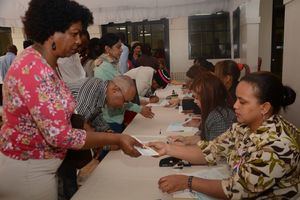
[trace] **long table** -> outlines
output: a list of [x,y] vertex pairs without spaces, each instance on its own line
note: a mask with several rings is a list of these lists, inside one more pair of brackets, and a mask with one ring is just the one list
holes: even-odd
[[[72,200],[115,200],[119,199],[126,200],[166,200],[173,199],[171,195],[162,193],[158,187],[158,181],[160,177],[177,173],[190,173],[208,168],[205,166],[197,166],[187,167],[180,170],[167,167],[159,167],[159,162],[161,158],[146,157],[132,158],[119,151],[112,151],[103,160],[94,171],[84,185],[80,187],[79,191],[73,196]],[[176,134],[174,133],[166,133],[166,129],[169,124],[175,121],[184,121],[186,115],[179,113],[177,108],[152,107],[152,109],[155,114],[154,119],[147,119],[138,114],[129,126],[125,129],[124,133],[136,136],[138,138],[143,141],[165,141],[167,135]],[[190,136],[193,133],[183,133]]]

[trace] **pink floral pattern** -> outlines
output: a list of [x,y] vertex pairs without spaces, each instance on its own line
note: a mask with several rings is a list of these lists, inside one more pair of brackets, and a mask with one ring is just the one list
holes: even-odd
[[5,78],[3,86],[4,99],[3,116],[3,125],[0,132],[0,149],[2,153],[12,158],[21,160],[34,159],[43,159],[58,158],[63,159],[67,149],[79,149],[85,144],[86,134],[85,130],[74,129],[71,127],[70,118],[76,106],[76,103],[63,81],[59,79],[55,72],[46,62],[37,51],[32,48],[27,48],[15,60],[11,66]]

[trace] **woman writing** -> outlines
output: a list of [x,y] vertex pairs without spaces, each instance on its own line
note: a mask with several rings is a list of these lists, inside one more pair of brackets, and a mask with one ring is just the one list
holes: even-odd
[[169,136],[170,141],[182,143],[186,145],[192,145],[196,144],[200,139],[205,140],[212,140],[227,130],[232,124],[236,119],[233,111],[229,108],[228,108],[226,103],[227,93],[226,89],[222,82],[214,75],[208,72],[204,72],[199,74],[197,78],[192,82],[191,89],[196,103],[201,110],[201,118],[200,123],[198,126],[200,131],[196,135],[192,136]]
[[188,188],[208,195],[216,198],[227,199],[298,199],[300,180],[299,176],[300,170],[299,166],[300,162],[300,149],[299,130],[293,125],[278,115],[281,107],[285,107],[291,104],[295,101],[296,94],[291,88],[282,85],[279,79],[269,72],[260,72],[250,74],[243,78],[238,85],[236,92],[237,100],[234,105],[238,123],[233,124],[231,128],[221,135],[212,141],[200,141],[197,146],[186,146],[170,145],[158,142],[150,143],[149,146],[153,147],[159,151],[160,155],[166,155],[166,154],[187,160],[194,164],[216,164],[221,157],[226,158],[233,174],[228,179],[220,180],[211,180],[182,175],[173,175],[164,177],[159,180],[159,186],[162,191],[170,193]]

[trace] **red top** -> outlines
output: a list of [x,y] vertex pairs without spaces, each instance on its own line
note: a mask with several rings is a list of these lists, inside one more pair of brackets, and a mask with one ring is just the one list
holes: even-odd
[[12,158],[21,160],[34,159],[43,159],[58,158],[63,159],[68,148],[75,149],[79,149],[85,144],[86,134],[85,130],[74,129],[71,127],[70,118],[75,108],[76,104],[71,93],[62,80],[61,81],[54,71],[41,56],[38,52],[31,47],[26,49],[15,59],[6,75],[3,86],[4,101],[3,112],[3,125],[0,132],[0,151],[7,156]]

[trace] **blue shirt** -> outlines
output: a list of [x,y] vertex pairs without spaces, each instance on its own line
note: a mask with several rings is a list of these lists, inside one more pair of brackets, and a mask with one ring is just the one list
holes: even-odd
[[0,59],[0,66],[2,79],[3,81],[8,70],[16,56],[15,54],[11,52],[7,52],[5,56],[4,55],[3,59]]
[[127,72],[128,70],[128,66],[127,62],[128,60],[129,50],[127,46],[122,43],[122,53],[120,57],[119,64],[119,70],[121,74],[123,74]]

